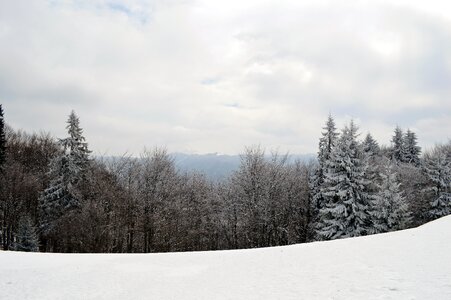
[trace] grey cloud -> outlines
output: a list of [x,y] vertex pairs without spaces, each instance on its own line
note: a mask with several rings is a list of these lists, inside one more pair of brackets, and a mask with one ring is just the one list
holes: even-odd
[[[382,143],[389,143],[391,127],[398,123],[405,127],[417,128],[421,143],[427,145],[443,138],[443,129],[433,127],[450,125],[445,116],[451,114],[451,16],[440,17],[418,10],[417,6],[352,2],[347,5],[332,2],[322,5],[311,2],[270,1],[263,4],[258,1],[177,1],[116,0],[112,1],[51,1],[50,5],[40,1],[10,1],[0,9],[0,97],[11,125],[31,130],[38,128],[52,131],[56,135],[64,134],[64,120],[72,107],[78,112],[93,150],[101,152],[119,153],[126,150],[137,154],[145,146],[160,144],[174,151],[238,153],[245,145],[254,144],[275,147],[292,152],[315,152],[320,130],[328,113],[334,113],[340,123],[350,117],[361,119],[362,131],[373,131]],[[38,120],[32,118],[30,112],[34,112]]]

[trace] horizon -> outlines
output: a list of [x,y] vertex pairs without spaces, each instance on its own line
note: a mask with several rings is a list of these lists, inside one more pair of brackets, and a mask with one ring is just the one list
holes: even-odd
[[[316,156],[319,149],[314,149],[310,152],[294,152],[285,149],[281,150],[277,145],[272,148],[269,146],[262,145],[261,143],[246,145],[242,145],[240,152],[228,153],[219,151],[203,152],[176,150],[172,150],[166,145],[143,145],[139,151],[135,152],[126,151],[121,153],[110,153],[98,149],[94,150],[90,148],[91,143],[87,137],[86,141],[94,157],[100,158],[105,157],[122,157],[139,158],[144,151],[155,149],[164,149],[170,155],[174,155],[207,156],[211,155],[218,156],[227,156],[232,157],[241,156],[247,148],[260,147],[264,152],[266,156],[270,156],[273,152],[281,155],[296,156]],[[29,130],[22,128],[16,128],[7,122],[9,121],[5,117],[6,121],[6,125],[15,131],[22,131],[28,134],[49,134],[51,138],[56,139],[62,138],[67,135],[67,132],[63,132],[62,136],[57,136],[53,133],[49,131],[45,131],[41,129],[33,129]],[[447,137],[427,145],[426,147],[421,144],[421,138],[418,138],[419,142],[418,143],[422,151],[421,155],[426,151],[428,151],[438,145],[449,143],[451,138]],[[374,134],[371,132],[361,130],[360,124],[357,124],[358,130],[358,140],[363,141],[367,133]],[[376,139],[379,145],[387,148],[392,147],[392,142],[391,140],[395,127],[394,127],[387,143],[383,143]],[[341,127],[337,126],[337,131],[341,134],[343,127],[348,125],[351,120],[356,122],[356,119],[351,118]],[[404,134],[406,132],[406,128],[401,128]],[[319,132],[317,142],[318,142],[321,132]],[[85,130],[82,123],[81,125],[84,132]],[[84,137],[89,136],[84,133]],[[414,134],[418,134],[415,130]]]

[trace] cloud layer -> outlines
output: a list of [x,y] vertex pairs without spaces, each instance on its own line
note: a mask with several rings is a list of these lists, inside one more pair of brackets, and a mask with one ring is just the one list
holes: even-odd
[[440,1],[388,1],[274,1],[140,0],[118,1],[28,1],[16,0],[0,4],[0,103],[4,104],[7,122],[16,128],[51,131],[55,136],[64,136],[65,119],[72,108],[77,112],[91,148],[98,153],[119,154],[125,152],[137,154],[146,146],[166,146],[171,151],[204,153],[208,152],[239,153],[245,145],[257,144],[294,153],[315,152],[321,128],[329,112],[335,115],[340,126],[353,117],[360,123],[363,133],[370,131],[384,144],[388,144],[395,124],[418,132],[420,144],[427,148],[434,143],[447,140],[451,131],[451,19],[450,8]]

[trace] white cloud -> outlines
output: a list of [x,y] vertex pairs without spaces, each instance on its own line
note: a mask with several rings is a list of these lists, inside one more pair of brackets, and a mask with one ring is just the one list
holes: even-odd
[[66,116],[72,108],[78,112],[91,147],[98,152],[116,154],[127,151],[137,154],[144,146],[163,145],[174,151],[238,153],[246,145],[259,143],[291,152],[315,152],[320,130],[329,112],[335,114],[340,124],[349,116],[361,119],[362,131],[371,131],[384,143],[388,143],[391,128],[397,124],[418,129],[419,140],[426,146],[446,137],[442,134],[451,113],[451,16],[446,3],[414,1],[355,1],[346,3],[334,1],[164,1],[160,0],[68,1],[18,1],[0,4],[0,100],[4,105],[8,122],[16,128],[49,130],[58,136],[63,135]]

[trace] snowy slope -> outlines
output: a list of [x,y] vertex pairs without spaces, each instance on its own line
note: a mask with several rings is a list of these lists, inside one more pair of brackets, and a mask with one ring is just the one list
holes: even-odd
[[0,252],[0,299],[451,299],[451,215],[415,229],[366,237],[273,248],[246,250],[187,253],[118,255],[100,254],[36,254],[12,252]]

